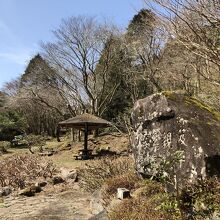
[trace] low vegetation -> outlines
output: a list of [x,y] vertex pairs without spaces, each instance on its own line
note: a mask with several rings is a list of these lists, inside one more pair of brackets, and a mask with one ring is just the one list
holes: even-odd
[[108,157],[88,163],[87,163],[85,167],[79,171],[80,175],[80,183],[81,187],[85,189],[86,191],[93,192],[98,189],[100,189],[105,182],[107,180],[114,177],[125,174],[126,173],[134,171],[134,163],[133,158],[129,157],[118,157],[120,158],[115,157],[111,157],[109,158]]
[[16,189],[17,188],[23,188],[33,181],[36,181],[37,178],[49,178],[53,176],[56,172],[56,171],[55,167],[52,162],[48,161],[36,156],[30,155],[24,155],[20,156],[14,156],[8,157],[2,160],[0,160],[0,187],[10,186]]
[[123,220],[149,220],[153,219],[155,220],[172,219],[171,214],[161,208],[160,205],[167,199],[166,194],[163,187],[160,183],[153,181],[149,180],[139,180],[139,182],[136,182],[136,189],[133,194],[132,198],[124,200],[118,205],[113,207],[110,211],[109,214],[109,219],[112,220],[122,219]]
[[136,187],[136,183],[137,183],[139,179],[137,175],[133,172],[127,172],[127,173],[110,178],[105,181],[102,187],[101,192],[103,203],[104,206],[106,207],[110,204],[111,200],[115,198],[115,194],[116,194],[118,188],[125,188],[129,190],[134,190]]
[[8,152],[8,149],[11,145],[11,143],[6,141],[0,141],[0,155]]

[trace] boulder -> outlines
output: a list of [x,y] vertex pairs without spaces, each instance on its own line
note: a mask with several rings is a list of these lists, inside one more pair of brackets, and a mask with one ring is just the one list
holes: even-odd
[[53,185],[59,184],[65,182],[63,178],[59,176],[56,176],[52,178],[52,181]]
[[61,175],[64,180],[68,181],[68,180],[72,182],[77,182],[78,178],[78,174],[76,169],[70,169],[72,170],[65,168],[61,167],[60,169]]
[[27,187],[21,190],[18,194],[18,195],[30,197],[33,196],[35,196],[35,193],[38,193],[42,191],[41,187],[39,186],[38,186],[32,185],[34,186]]
[[100,190],[96,190],[92,195],[90,203],[90,207],[92,214],[96,215],[101,212],[104,211],[104,208],[102,204],[101,192]]
[[47,183],[46,181],[39,181],[41,182],[36,182],[35,185],[37,187],[44,187],[48,184]]
[[104,210],[94,216],[88,219],[91,220],[108,220],[109,219],[108,216],[107,212]]
[[220,113],[196,99],[187,95],[176,92],[161,92],[163,93],[154,94],[136,102],[133,109],[131,119],[134,132],[133,133],[132,148],[135,159],[136,168],[139,174],[144,177],[150,177],[158,175],[169,178],[175,178],[174,183],[184,184],[187,182],[193,182],[200,178],[216,175],[220,177]]
[[0,197],[5,196],[7,196],[12,193],[12,189],[9,187],[4,187],[0,188]]

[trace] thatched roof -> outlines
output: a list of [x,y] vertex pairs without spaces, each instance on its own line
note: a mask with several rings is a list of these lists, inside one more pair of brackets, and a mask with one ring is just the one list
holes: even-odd
[[98,128],[106,127],[111,125],[111,122],[108,121],[93,115],[86,113],[85,113],[81,115],[77,115],[77,116],[66,120],[59,123],[58,125],[62,127],[67,127],[81,129],[85,128],[85,127],[86,122],[88,126],[88,130],[94,130]]

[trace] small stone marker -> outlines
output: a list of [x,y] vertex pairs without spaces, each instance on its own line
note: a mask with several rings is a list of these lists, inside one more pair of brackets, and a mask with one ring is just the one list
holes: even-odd
[[122,200],[126,198],[130,198],[131,196],[130,195],[130,191],[128,189],[124,188],[118,188],[117,191],[117,198]]

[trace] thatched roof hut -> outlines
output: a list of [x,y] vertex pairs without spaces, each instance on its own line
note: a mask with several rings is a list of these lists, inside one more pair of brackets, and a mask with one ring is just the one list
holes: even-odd
[[58,129],[57,138],[59,142],[59,131],[60,127],[74,128],[79,130],[83,130],[85,135],[84,140],[84,144],[83,157],[81,158],[87,159],[89,158],[88,149],[88,131],[95,130],[99,128],[107,127],[111,125],[111,124],[109,121],[105,120],[93,115],[86,113],[85,113],[81,115],[77,115],[77,116],[58,123]]
[[111,122],[108,121],[93,115],[86,113],[85,113],[81,115],[77,115],[77,116],[66,120],[59,123],[58,122],[58,126],[62,127],[75,128],[81,130],[81,129],[84,130],[87,123],[87,128],[90,132],[90,130],[94,130],[100,128],[106,127],[111,125]]

